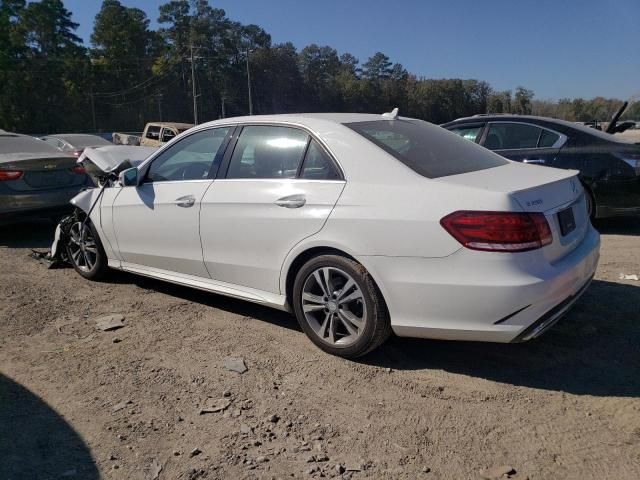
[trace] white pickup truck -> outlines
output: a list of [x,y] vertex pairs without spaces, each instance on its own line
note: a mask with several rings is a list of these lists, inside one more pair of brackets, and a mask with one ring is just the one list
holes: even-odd
[[169,122],[151,122],[146,124],[145,128],[141,136],[133,135],[125,133],[115,132],[112,135],[113,144],[126,145],[136,145],[150,147],[157,147],[169,141],[179,134],[194,126],[192,124]]

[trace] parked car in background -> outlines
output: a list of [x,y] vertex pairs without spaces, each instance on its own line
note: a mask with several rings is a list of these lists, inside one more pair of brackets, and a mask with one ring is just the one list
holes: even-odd
[[0,130],[0,222],[5,223],[33,216],[46,217],[55,217],[71,209],[69,202],[81,189],[93,185],[83,168],[76,164],[76,157],[69,153],[62,152],[52,145],[30,136],[7,132]]
[[112,145],[112,143],[100,136],[88,134],[57,134],[40,137],[40,139],[52,145],[61,151],[70,153],[79,158],[86,147],[98,147]]
[[514,163],[425,121],[398,117],[396,111],[382,115],[350,114],[313,114],[258,116],[225,119],[200,125],[163,147],[137,167],[121,170],[117,181],[99,193],[96,188],[82,193],[71,201],[79,208],[68,228],[67,254],[78,274],[96,280],[110,267],[294,312],[304,332],[319,348],[336,355],[355,358],[379,346],[393,331],[400,336],[518,343],[536,337],[556,322],[585,291],[595,271],[599,254],[599,236],[588,220],[584,192],[574,172]]
[[115,144],[130,145],[137,145],[149,147],[158,147],[171,140],[181,133],[194,126],[192,124],[169,122],[151,122],[146,124],[144,131],[140,137],[125,133],[114,132],[112,137]]
[[580,180],[586,189],[589,212],[593,219],[619,215],[640,214],[640,145],[630,142],[623,136],[606,133],[586,126],[552,118],[520,115],[501,115],[478,115],[453,121],[442,125],[446,129],[483,146],[509,159],[531,164],[578,170]]

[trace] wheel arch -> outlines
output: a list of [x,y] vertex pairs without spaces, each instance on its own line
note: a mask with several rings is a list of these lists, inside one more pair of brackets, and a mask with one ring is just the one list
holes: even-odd
[[593,212],[592,214],[592,218],[598,218],[598,205],[594,189],[590,182],[583,178],[580,178],[581,183],[585,191],[585,195],[589,196],[592,203]]
[[381,295],[386,308],[388,309],[385,296],[384,288],[378,280],[376,273],[371,270],[362,260],[362,258],[357,258],[354,254],[339,246],[334,246],[327,244],[319,244],[315,245],[310,245],[295,252],[291,252],[285,263],[281,276],[281,290],[284,294],[288,308],[292,311],[292,306],[291,302],[293,291],[293,287],[297,273],[308,260],[320,255],[336,255],[351,259],[364,267],[373,280]]

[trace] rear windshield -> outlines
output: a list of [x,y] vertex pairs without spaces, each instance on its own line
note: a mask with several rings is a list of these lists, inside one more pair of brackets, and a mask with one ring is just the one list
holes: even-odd
[[435,178],[471,172],[506,165],[508,161],[496,154],[482,147],[440,127],[418,120],[397,119],[350,123],[345,125],[372,142],[421,175],[430,178]]

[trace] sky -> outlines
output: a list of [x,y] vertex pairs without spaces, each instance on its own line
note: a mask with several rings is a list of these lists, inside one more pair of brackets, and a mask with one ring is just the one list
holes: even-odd
[[[471,78],[488,81],[495,90],[514,89],[520,85],[534,90],[537,99],[550,99],[600,96],[624,99],[640,94],[640,0],[353,0],[209,0],[212,6],[224,9],[230,19],[259,25],[271,35],[273,43],[290,41],[300,49],[309,44],[329,45],[341,53],[350,52],[363,63],[378,50],[416,75],[431,78]],[[102,2],[98,0],[64,0],[65,7],[72,12],[74,21],[80,24],[78,32],[88,46],[94,18]],[[146,12],[153,28],[157,28],[158,6],[169,0],[120,0],[123,5],[140,8]]]

